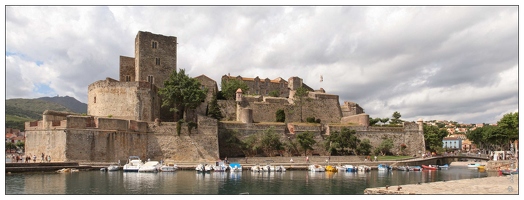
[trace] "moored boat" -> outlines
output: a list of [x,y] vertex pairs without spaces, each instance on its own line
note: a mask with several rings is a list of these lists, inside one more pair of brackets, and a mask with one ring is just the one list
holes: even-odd
[[421,165],[422,169],[425,170],[437,170],[438,168],[434,166],[428,165]]
[[321,165],[315,164],[310,165],[308,166],[308,170],[314,172],[325,172],[325,167],[324,167]]
[[344,168],[345,166],[346,172],[357,172],[358,170],[359,169],[355,166],[351,165],[345,165]]
[[440,165],[439,168],[442,169],[448,169],[449,167],[449,165],[447,164],[443,164],[445,165]]
[[242,167],[240,163],[230,163],[228,167],[229,167],[230,172],[240,172],[242,171]]
[[173,172],[177,170],[178,168],[179,167],[175,164],[174,160],[167,160],[165,161],[164,161],[160,169],[160,171],[165,172]]
[[390,166],[386,164],[379,164],[377,167],[379,171],[387,171],[391,170],[391,166]]
[[371,171],[371,167],[370,167],[366,165],[359,165],[357,168],[359,173],[360,172],[369,172]]
[[139,167],[138,172],[158,172],[160,170],[161,166],[161,164],[157,161],[149,161],[140,166],[140,169]]
[[328,164],[325,168],[325,171],[330,172],[337,172],[338,171],[335,166],[329,165]]
[[213,171],[216,172],[225,172],[228,168],[223,161],[217,161],[213,167]]
[[514,169],[511,169],[501,170],[502,174],[506,175],[517,174],[518,174],[518,168]]
[[480,165],[479,163],[471,163],[466,166],[469,168],[473,168],[477,169]]
[[279,166],[275,166],[275,172],[285,172],[286,170],[287,169],[283,166],[281,165]]
[[419,166],[407,166],[408,170],[411,171],[420,171],[423,169]]
[[115,164],[111,165],[107,167],[107,171],[118,171],[120,167],[117,165],[113,165]]
[[141,159],[137,156],[130,156],[128,159],[127,163],[124,165],[123,170],[125,172],[138,172],[139,168],[144,164]]
[[264,170],[262,169],[263,167],[259,165],[255,165],[251,167],[251,171],[254,172],[261,172]]
[[397,166],[396,169],[400,171],[408,171],[410,170],[406,167],[408,166]]
[[198,172],[211,172],[209,171],[213,170],[212,166],[207,164],[198,164],[195,169]]

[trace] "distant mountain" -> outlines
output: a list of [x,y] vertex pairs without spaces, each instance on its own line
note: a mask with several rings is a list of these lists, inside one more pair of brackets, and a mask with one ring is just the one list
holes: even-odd
[[42,120],[42,115],[45,110],[61,111],[65,112],[80,113],[87,113],[87,104],[79,102],[79,101],[72,97],[67,96],[63,97],[57,97],[45,97],[34,99],[7,99],[5,104],[6,128],[11,128],[20,129],[22,132],[24,129],[24,122],[31,121]]
[[87,104],[81,102],[72,97],[67,96],[61,97],[57,96],[55,97],[44,97],[38,98],[38,99],[50,102],[53,102],[62,105],[67,108],[68,108],[74,112],[77,113],[87,113]]

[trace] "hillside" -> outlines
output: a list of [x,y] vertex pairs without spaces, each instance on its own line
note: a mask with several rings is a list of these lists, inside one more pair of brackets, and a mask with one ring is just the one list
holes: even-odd
[[66,96],[61,96],[63,97],[57,96],[55,97],[44,97],[38,98],[38,99],[59,104],[71,110],[76,113],[87,113],[87,104],[83,103],[72,97]]
[[[24,122],[29,121],[34,121],[42,119],[42,113],[46,110],[62,111],[66,112],[83,113],[87,113],[87,104],[82,103],[75,99],[71,97],[44,97],[36,99],[7,99],[5,104],[6,128],[15,128],[24,131]],[[82,111],[82,109],[85,105],[85,107]]]

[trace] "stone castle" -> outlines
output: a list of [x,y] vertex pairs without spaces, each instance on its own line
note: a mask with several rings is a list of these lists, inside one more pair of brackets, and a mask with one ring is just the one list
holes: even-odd
[[[43,121],[26,122],[26,153],[32,155],[49,154],[57,161],[100,162],[113,162],[117,160],[124,160],[131,155],[154,159],[171,159],[179,161],[211,161],[225,157],[244,156],[239,149],[219,148],[226,146],[220,138],[229,131],[237,131],[242,139],[252,134],[271,128],[281,135],[281,141],[293,140],[298,133],[313,132],[316,140],[322,141],[324,136],[346,127],[356,131],[359,138],[370,140],[373,146],[378,146],[383,139],[390,138],[395,142],[397,150],[401,144],[406,144],[408,154],[415,154],[419,151],[424,152],[424,141],[421,119],[417,124],[405,122],[403,127],[369,127],[369,117],[357,103],[347,101],[340,105],[338,95],[327,94],[324,89],[314,90],[308,86],[298,77],[291,77],[287,80],[278,77],[274,80],[226,75],[222,76],[222,81],[234,79],[241,80],[249,86],[249,91],[238,91],[236,100],[219,100],[219,105],[224,119],[221,121],[205,116],[211,98],[219,91],[216,81],[204,75],[195,77],[208,92],[206,99],[188,118],[197,123],[196,128],[163,120],[165,109],[161,108],[161,97],[158,92],[173,70],[177,70],[177,38],[139,31],[135,39],[135,57],[120,56],[120,69],[119,80],[108,78],[93,83],[88,86],[88,115],[50,111],[43,112]],[[296,105],[293,99],[295,92],[300,86],[309,91],[308,100],[303,102],[300,113],[296,111]],[[311,154],[322,155],[329,154],[318,141]],[[287,123],[276,123],[276,110],[284,110]],[[310,124],[301,122],[311,117],[319,119],[321,123]],[[267,95],[274,90],[280,95],[274,98]]]

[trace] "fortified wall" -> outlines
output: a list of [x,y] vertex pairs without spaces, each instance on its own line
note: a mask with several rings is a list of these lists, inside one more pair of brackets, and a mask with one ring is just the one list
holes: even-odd
[[[232,132],[241,140],[245,140],[254,134],[262,133],[267,130],[272,129],[279,135],[281,143],[289,143],[296,140],[296,136],[301,133],[310,132],[314,134],[314,138],[316,142],[310,155],[328,156],[330,152],[327,152],[325,147],[326,143],[326,137],[336,131],[340,132],[344,128],[356,131],[356,136],[361,140],[368,139],[373,147],[379,146],[382,141],[386,139],[392,139],[394,144],[392,152],[401,153],[400,145],[404,144],[407,146],[403,153],[407,155],[420,155],[419,151],[424,152],[424,137],[422,131],[422,123],[413,123],[405,122],[403,127],[382,127],[360,126],[351,126],[336,124],[287,123],[264,123],[258,124],[254,123],[228,122],[220,122],[218,132],[220,138],[226,138],[231,136]],[[240,149],[229,146],[226,144],[220,143],[220,155],[244,156],[244,154]],[[298,155],[291,155],[286,151],[280,152],[282,156],[300,156],[302,152]],[[225,142],[221,139],[220,142]]]
[[140,121],[89,116],[81,116],[47,110],[43,115],[43,121],[26,122],[26,155],[36,155],[40,159],[40,154],[51,155],[52,161],[95,162],[115,162],[119,160],[125,161],[129,156],[134,155],[138,156],[144,160],[148,158],[159,160],[169,158],[179,161],[200,161],[207,160],[213,161],[218,159],[218,145],[216,120],[207,117],[199,116],[198,128],[189,133],[188,125],[182,125],[179,135],[175,124],[148,123]]
[[108,116],[120,119],[147,121],[154,121],[154,119],[159,118],[160,113],[161,99],[158,94],[158,90],[156,86],[148,82],[121,82],[107,77],[106,80],[97,81],[89,85],[88,90],[88,115],[109,117]]

